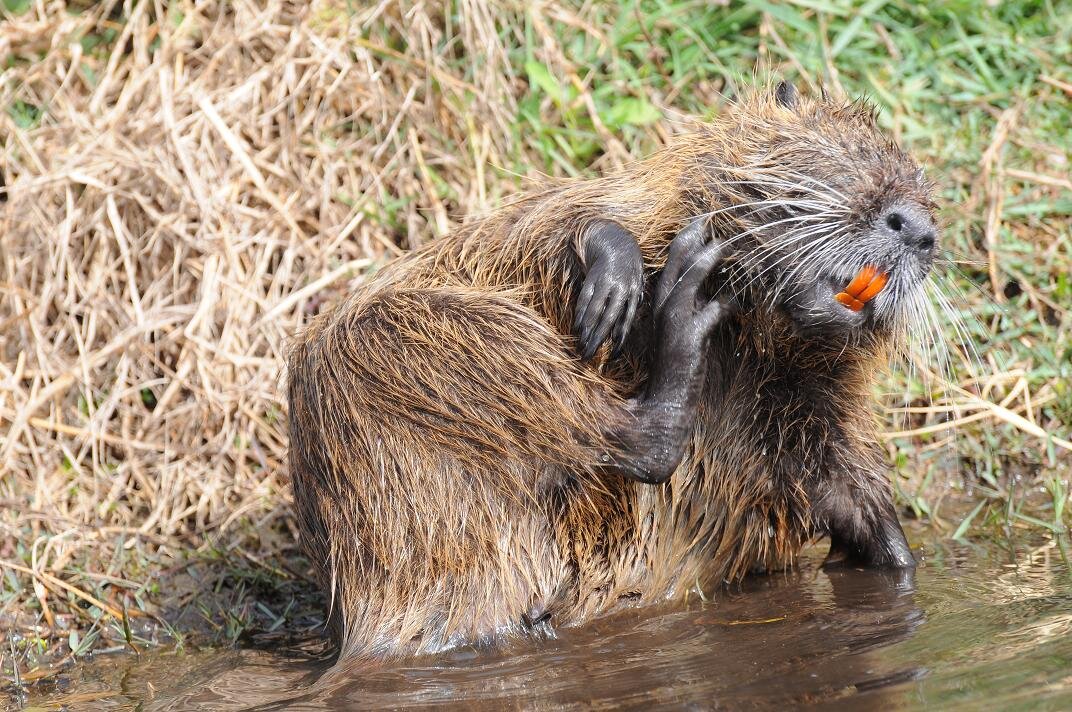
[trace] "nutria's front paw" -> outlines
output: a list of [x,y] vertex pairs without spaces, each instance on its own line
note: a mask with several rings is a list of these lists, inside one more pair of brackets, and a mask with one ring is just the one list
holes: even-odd
[[665,483],[678,468],[693,429],[706,375],[707,339],[715,328],[733,311],[733,305],[727,300],[711,301],[704,293],[704,282],[721,259],[722,245],[716,242],[706,242],[704,224],[693,223],[681,231],[671,243],[667,262],[659,278],[654,307],[655,325],[655,351],[647,385],[643,393],[630,400],[629,408],[634,418],[632,425],[615,433],[614,438],[631,457],[619,457],[616,464],[621,472],[639,481],[651,484]]
[[666,264],[659,278],[654,305],[656,336],[661,348],[679,351],[679,358],[698,351],[701,343],[724,318],[732,312],[733,304],[728,300],[707,301],[703,293],[704,282],[721,259],[722,248],[719,242],[705,242],[703,220],[697,220],[681,230],[671,243]]
[[574,331],[579,340],[582,357],[589,361],[609,336],[614,346],[615,355],[619,353],[628,335],[644,290],[643,262],[639,247],[631,235],[615,223],[604,222],[594,229],[586,241],[585,256],[587,271],[576,305]]

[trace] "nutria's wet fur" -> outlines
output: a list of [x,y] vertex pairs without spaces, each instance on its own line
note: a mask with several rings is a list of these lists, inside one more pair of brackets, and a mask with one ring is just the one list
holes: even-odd
[[[800,97],[781,88],[742,98],[713,121],[618,174],[548,186],[391,263],[300,335],[289,361],[291,472],[302,541],[330,598],[330,617],[342,659],[420,654],[468,642],[490,642],[572,624],[624,607],[684,597],[759,570],[781,570],[816,536],[830,535],[836,555],[878,566],[911,566],[897,520],[869,398],[873,376],[893,352],[919,287],[898,253],[883,258],[907,275],[892,280],[862,327],[802,325],[791,279],[817,282],[829,273],[843,280],[872,259],[864,236],[822,251],[847,235],[871,235],[872,223],[892,200],[931,211],[930,190],[916,164],[877,130],[871,107]],[[629,420],[628,401],[651,375],[651,291],[673,236],[697,216],[706,216],[709,236],[726,244],[722,281],[706,290],[735,297],[737,312],[710,337],[705,386],[680,464],[665,484],[646,484],[606,466],[617,429]],[[584,245],[593,226],[611,219],[635,237],[643,256],[648,293],[632,335],[617,359],[604,348],[594,362],[582,361],[572,329],[574,306],[585,275]],[[781,260],[777,240],[787,224],[823,227],[791,234],[817,258]]]

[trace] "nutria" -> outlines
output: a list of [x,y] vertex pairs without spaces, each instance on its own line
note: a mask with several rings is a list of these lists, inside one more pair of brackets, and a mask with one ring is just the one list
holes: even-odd
[[[546,186],[393,262],[308,326],[289,355],[290,464],[301,539],[329,598],[329,619],[342,659],[402,656],[499,641],[571,625],[617,609],[687,596],[758,571],[789,567],[805,543],[825,535],[831,539],[830,564],[909,568],[915,564],[896,515],[870,402],[873,375],[904,343],[933,260],[937,232],[930,187],[916,163],[882,134],[870,105],[802,95],[782,84],[739,99],[716,119],[621,173]],[[865,268],[883,274],[877,297],[846,286]]]

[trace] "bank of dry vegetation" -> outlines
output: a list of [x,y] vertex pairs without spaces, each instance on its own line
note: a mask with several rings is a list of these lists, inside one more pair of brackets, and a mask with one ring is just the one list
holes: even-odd
[[[963,334],[949,327],[949,386],[936,389],[925,362],[894,371],[883,390],[896,483],[906,507],[960,537],[981,526],[1064,528],[1072,400],[1070,354],[1072,77],[1068,3],[949,4],[928,9],[909,4],[643,2],[616,7],[553,1],[537,4],[460,0],[443,12],[434,3],[110,1],[3,0],[0,35],[0,320],[0,618],[25,675],[33,671],[32,654],[58,644],[74,656],[95,647],[144,646],[144,621],[204,619],[224,636],[237,639],[251,626],[279,628],[294,617],[304,574],[289,521],[283,362],[287,340],[308,318],[386,260],[490,208],[538,174],[585,175],[614,168],[713,111],[756,71],[796,76],[803,89],[869,94],[882,107],[882,122],[926,163],[943,190],[950,264],[943,274],[955,310],[971,317]],[[223,604],[199,605],[198,591],[216,592]],[[9,680],[14,674],[9,653],[1,664]],[[945,502],[968,500],[955,516]]]

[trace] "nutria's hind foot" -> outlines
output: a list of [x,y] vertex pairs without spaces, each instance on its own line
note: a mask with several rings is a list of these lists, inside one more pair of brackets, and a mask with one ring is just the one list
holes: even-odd
[[643,394],[628,403],[633,421],[610,437],[622,450],[614,459],[619,469],[634,478],[647,483],[665,482],[680,464],[688,437],[692,430],[706,375],[707,341],[713,330],[730,314],[732,307],[727,301],[707,301],[703,295],[703,284],[722,256],[721,243],[704,241],[705,223],[698,220],[680,231],[671,244],[667,262],[659,278],[655,306],[654,356],[648,384]]
[[574,324],[574,332],[579,340],[583,360],[589,360],[594,356],[603,342],[610,338],[615,356],[621,351],[630,330],[644,290],[643,258],[635,238],[615,222],[601,221],[590,229],[584,244],[583,257],[586,273],[576,304]]
[[846,566],[882,569],[912,569],[916,563],[896,513],[891,494],[878,483],[869,491],[852,493],[852,488],[844,489],[836,496],[827,496],[818,510],[827,521],[827,531],[831,542],[829,552],[823,564],[824,569]]
[[869,541],[854,542],[832,532],[830,549],[823,563],[823,568],[854,567],[878,569],[915,569],[916,561],[899,524],[895,520],[879,524],[879,531],[871,534]]

